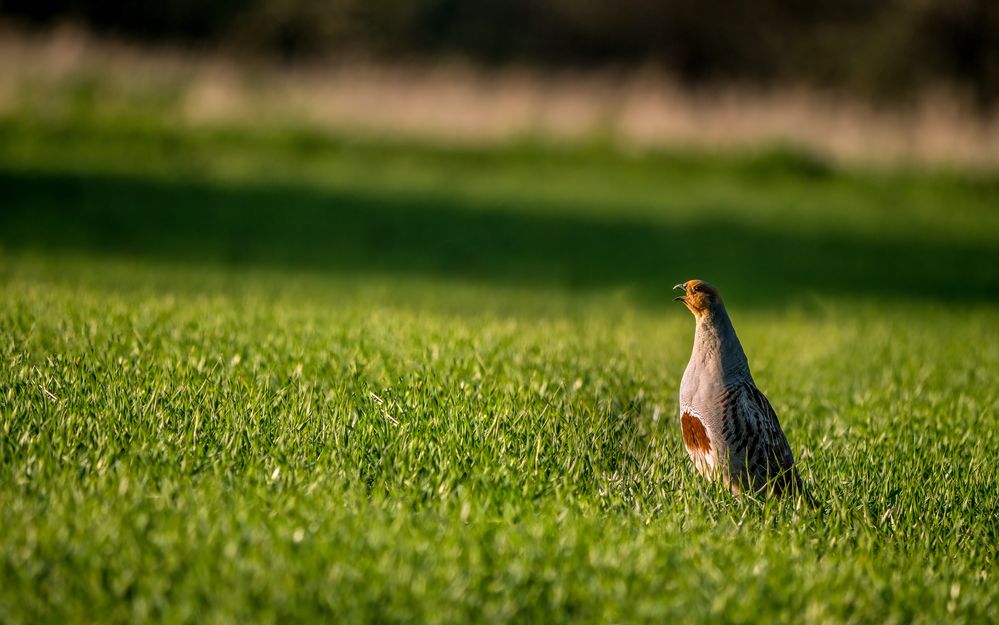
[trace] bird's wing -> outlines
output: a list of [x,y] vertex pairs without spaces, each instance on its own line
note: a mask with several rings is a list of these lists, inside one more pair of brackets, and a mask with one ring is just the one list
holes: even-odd
[[772,481],[775,488],[781,490],[790,485],[796,485],[800,482],[794,467],[793,453],[773,408],[763,393],[749,381],[727,387],[724,399],[725,418],[724,422],[725,434],[728,440],[734,469],[748,477],[755,489],[762,488]]

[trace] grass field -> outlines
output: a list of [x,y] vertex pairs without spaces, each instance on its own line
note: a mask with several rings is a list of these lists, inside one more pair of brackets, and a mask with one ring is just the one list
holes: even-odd
[[[484,151],[320,137],[287,130],[195,130],[126,121],[70,123],[16,116],[0,125],[0,623],[236,622],[983,623],[999,621],[999,178],[945,172],[848,170],[780,150],[743,155],[623,154],[601,145],[554,148],[524,143]],[[758,380],[777,410],[820,511],[795,510],[788,502],[735,499],[696,477],[681,443],[674,402],[694,331],[689,313],[670,301],[669,286],[691,277],[709,279],[724,293]]]

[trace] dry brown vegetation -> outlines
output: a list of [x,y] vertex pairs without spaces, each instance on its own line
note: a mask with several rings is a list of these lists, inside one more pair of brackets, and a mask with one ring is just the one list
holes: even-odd
[[362,133],[399,138],[468,143],[496,143],[528,137],[555,142],[604,138],[626,149],[668,148],[745,149],[763,145],[785,145],[839,161],[924,164],[993,168],[999,161],[999,113],[982,112],[946,90],[927,94],[904,107],[879,108],[838,94],[791,88],[767,91],[735,85],[689,92],[651,68],[637,68],[629,72],[543,72],[526,68],[510,68],[488,72],[460,63],[385,65],[343,58],[295,66],[173,49],[142,48],[93,38],[73,29],[61,29],[43,36],[28,36],[7,31],[0,36],[0,116],[27,112],[57,114],[84,90],[91,113],[117,114],[151,108],[182,124],[240,126],[268,121],[336,133]]

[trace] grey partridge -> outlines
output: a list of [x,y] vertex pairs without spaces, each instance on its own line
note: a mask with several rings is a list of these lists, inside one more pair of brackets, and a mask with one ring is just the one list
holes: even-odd
[[680,419],[684,445],[698,472],[707,478],[721,480],[733,493],[750,492],[796,493],[813,506],[815,501],[805,492],[794,462],[792,450],[770,403],[754,382],[747,359],[719,293],[715,287],[700,280],[690,280],[674,287],[685,293],[674,300],[682,302],[696,318],[696,326],[692,354],[682,379],[679,395]]

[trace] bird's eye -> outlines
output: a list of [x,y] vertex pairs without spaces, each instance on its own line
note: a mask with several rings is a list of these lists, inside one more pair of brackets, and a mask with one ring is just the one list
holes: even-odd
[[695,285],[692,290],[695,292],[702,292],[703,289],[702,289],[701,285]]

